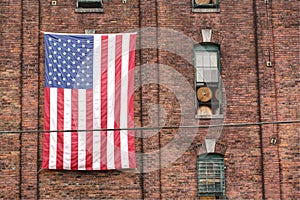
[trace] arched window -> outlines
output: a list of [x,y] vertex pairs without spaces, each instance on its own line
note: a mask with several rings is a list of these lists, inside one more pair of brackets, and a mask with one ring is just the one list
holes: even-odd
[[195,59],[194,57],[195,72],[196,106],[197,116],[203,118],[215,116],[216,117],[222,117],[223,112],[222,107],[222,94],[221,79],[220,72],[221,74],[220,57],[220,52],[219,47],[220,46],[208,43],[206,44],[202,44],[194,46],[194,53]]
[[218,154],[210,154],[212,153],[207,154],[199,155],[197,163],[198,175],[198,194],[200,199],[225,199],[225,185],[224,158],[222,155]]

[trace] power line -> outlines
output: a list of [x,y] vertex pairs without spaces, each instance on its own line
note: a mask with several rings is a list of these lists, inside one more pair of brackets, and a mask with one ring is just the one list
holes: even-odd
[[124,128],[118,128],[106,129],[108,128],[102,129],[95,129],[87,130],[89,129],[83,130],[51,130],[53,131],[45,130],[26,130],[4,131],[0,131],[0,134],[24,133],[39,133],[60,132],[84,132],[105,131],[111,131],[132,130],[138,131],[155,130],[167,129],[182,128],[186,129],[199,128],[206,128],[227,127],[243,127],[259,125],[282,124],[293,124],[300,123],[300,120],[292,120],[290,121],[282,121],[262,122],[241,123],[220,124],[208,125],[188,126],[166,126],[148,127],[144,127]]

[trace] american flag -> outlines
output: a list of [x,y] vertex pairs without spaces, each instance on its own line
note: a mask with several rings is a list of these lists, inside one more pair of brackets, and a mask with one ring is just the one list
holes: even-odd
[[133,116],[134,108],[133,104],[134,92],[134,72],[136,33],[112,34],[68,34],[44,33],[45,49],[45,72],[44,105],[44,130],[49,131],[44,134],[43,146],[42,169],[87,170],[103,170],[114,169],[135,168],[134,132],[128,129],[134,126]]

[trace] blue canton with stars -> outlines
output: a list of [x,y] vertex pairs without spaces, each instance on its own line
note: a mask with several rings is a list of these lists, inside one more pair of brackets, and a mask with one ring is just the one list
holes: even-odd
[[93,49],[94,43],[93,36],[89,35],[77,35],[49,34],[45,34],[44,38],[45,42],[45,87],[65,88],[74,89],[89,89],[93,88]]

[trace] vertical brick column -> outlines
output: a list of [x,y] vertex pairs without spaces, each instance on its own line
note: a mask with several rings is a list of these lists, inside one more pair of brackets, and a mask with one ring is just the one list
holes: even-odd
[[[20,84],[21,42],[20,38],[21,34],[21,1],[16,1],[2,0],[0,4],[0,56],[0,75],[1,79],[0,90],[0,106],[1,110],[0,115],[0,131],[12,131],[19,130],[21,121],[20,118]],[[18,133],[6,134],[8,133],[0,133],[0,199],[18,199],[20,194],[20,189],[19,185],[20,181],[20,142]]]
[[[38,101],[39,59],[39,5],[38,1],[24,0],[22,6],[22,29],[23,34],[22,41],[23,41],[22,48],[22,64],[21,68],[22,78],[21,88],[22,98],[22,130],[38,130]],[[37,164],[38,140],[38,134],[29,132],[21,134],[21,199],[37,199],[37,176],[38,168]]]
[[[300,6],[300,1],[272,1],[272,25],[275,38],[274,49],[274,69],[276,73],[277,99],[278,117],[278,121],[300,120],[300,58],[299,52],[300,40],[299,36],[300,32],[299,28]],[[284,124],[278,126],[278,133],[277,144],[279,152],[280,167],[281,199],[299,199],[300,195],[299,190],[299,143],[300,123],[294,123],[292,124]]]
[[[148,68],[147,72],[154,83],[158,78],[158,74],[157,67],[156,63],[158,62],[157,58],[158,50],[154,48],[144,49],[145,46],[155,47],[157,42],[156,33],[156,28],[155,30],[157,20],[156,16],[157,12],[156,4],[156,0],[152,0],[148,1],[140,1],[140,23],[142,30],[148,30],[144,28],[152,27],[150,32],[141,32],[141,49],[142,47],[141,56],[141,70],[144,75],[143,66],[152,66],[151,73]],[[145,85],[145,76],[142,80],[142,99],[141,97],[142,105],[142,119],[141,119],[143,126],[157,126],[158,112],[156,108],[158,104],[159,92],[159,86],[155,84],[149,84]],[[148,159],[144,156],[144,175],[143,173],[144,181],[143,185],[144,191],[144,199],[159,199],[161,194],[160,193],[160,169],[156,170],[149,170],[148,166],[159,166],[159,158],[157,157],[153,159]],[[157,129],[152,131],[144,131],[143,148],[144,154],[150,154],[154,152],[159,150],[159,134]],[[153,135],[150,137],[146,136],[149,134]]]
[[[261,122],[266,122],[277,121],[277,105],[276,88],[274,64],[274,50],[273,46],[274,38],[272,28],[272,8],[270,4],[264,1],[256,1],[257,24],[258,54],[259,81]],[[278,133],[277,130],[277,125],[262,125],[262,142],[263,166],[265,199],[280,199],[280,176],[279,161],[278,148],[277,144],[271,144],[270,142],[273,138],[277,138]]]

